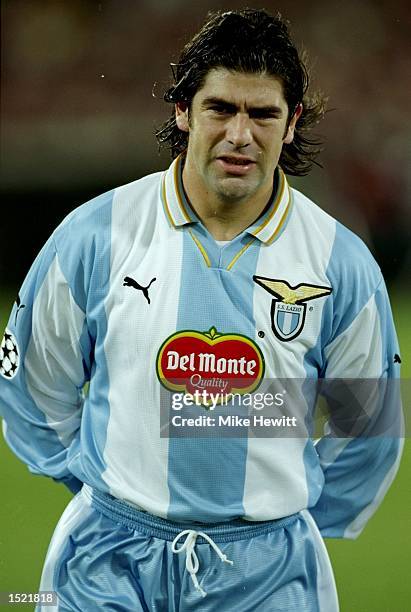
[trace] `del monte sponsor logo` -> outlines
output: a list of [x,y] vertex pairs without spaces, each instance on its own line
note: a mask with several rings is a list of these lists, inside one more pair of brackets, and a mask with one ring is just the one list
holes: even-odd
[[255,390],[260,383],[264,372],[264,361],[262,353],[256,343],[246,336],[235,334],[223,334],[218,332],[214,326],[208,332],[202,332],[187,330],[178,332],[170,336],[160,348],[157,358],[157,374],[161,383],[169,390],[192,394],[199,390],[210,392],[218,392],[224,395],[230,393],[249,393]]

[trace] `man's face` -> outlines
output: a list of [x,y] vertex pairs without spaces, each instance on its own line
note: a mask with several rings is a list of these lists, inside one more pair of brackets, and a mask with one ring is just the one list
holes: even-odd
[[207,74],[203,87],[195,94],[190,111],[182,104],[176,106],[176,117],[178,128],[189,133],[187,154],[183,177],[187,183],[202,193],[221,202],[239,202],[271,193],[274,171],[278,163],[283,144],[292,142],[296,122],[301,112],[300,106],[287,128],[288,107],[284,98],[282,83],[277,77],[260,74],[233,72],[223,68],[215,68]]

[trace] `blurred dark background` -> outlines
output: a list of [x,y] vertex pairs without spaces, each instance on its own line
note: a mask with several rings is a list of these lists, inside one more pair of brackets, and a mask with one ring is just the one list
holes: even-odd
[[[167,0],[69,0],[1,0],[1,180],[2,214],[0,218],[0,282],[5,288],[20,285],[37,251],[68,211],[103,191],[169,165],[168,153],[159,154],[153,133],[171,110],[162,100],[162,92],[170,81],[169,61],[176,61],[182,44],[200,27],[209,9],[244,8],[244,3],[234,2]],[[318,130],[327,144],[321,158],[323,169],[316,168],[309,177],[290,181],[365,239],[377,258],[389,283],[403,285],[409,281],[410,263],[410,141],[410,121],[409,76],[411,72],[411,4],[404,0],[326,0],[274,2],[264,1],[265,9],[282,12],[290,21],[294,39],[307,48],[314,71],[314,87],[320,87],[328,96],[331,110]],[[249,0],[247,6],[260,8],[263,4]]]
[[[66,213],[87,200],[111,188],[167,166],[170,161],[166,152],[159,156],[153,130],[171,113],[161,96],[170,79],[169,61],[176,61],[182,44],[200,27],[209,9],[255,7],[281,11],[291,22],[295,40],[308,48],[314,70],[315,84],[328,94],[331,108],[319,130],[327,145],[321,159],[324,168],[316,168],[308,177],[290,182],[367,240],[391,286],[394,313],[402,347],[403,377],[411,378],[410,205],[410,132],[411,4],[405,0],[279,0],[209,1],[195,0],[1,0],[1,114],[0,317],[0,336],[16,292],[38,250]],[[382,508],[357,542],[327,541],[337,580],[342,612],[406,612],[411,598],[409,575],[411,542],[410,495],[411,448],[408,440],[400,472]],[[4,493],[0,507],[0,590],[36,591],[42,564],[54,526],[69,498],[68,493],[47,479],[32,477],[7,448],[0,437],[0,490]]]

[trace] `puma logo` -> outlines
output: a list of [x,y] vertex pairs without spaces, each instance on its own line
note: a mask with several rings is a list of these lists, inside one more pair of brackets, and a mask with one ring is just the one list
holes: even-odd
[[25,304],[21,304],[21,300],[19,294],[16,299],[16,305],[17,307],[15,317],[15,325],[17,325],[17,317],[21,309],[25,308]]
[[150,299],[148,294],[148,290],[153,282],[157,279],[153,278],[147,286],[145,287],[141,285],[136,281],[132,278],[128,276],[127,275],[124,279],[123,286],[128,286],[132,287],[137,290],[141,290],[150,305]]

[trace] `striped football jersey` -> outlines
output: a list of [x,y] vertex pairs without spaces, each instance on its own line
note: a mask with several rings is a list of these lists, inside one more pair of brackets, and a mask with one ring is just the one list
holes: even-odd
[[[221,522],[240,517],[253,521],[276,519],[309,508],[324,537],[355,537],[381,501],[398,468],[401,446],[400,435],[338,435],[326,425],[324,436],[314,441],[312,433],[316,393],[310,383],[320,380],[392,380],[400,375],[394,357],[398,349],[388,298],[380,270],[361,240],[296,190],[290,188],[281,169],[276,170],[273,200],[255,223],[227,244],[218,244],[201,223],[186,198],[182,184],[181,156],[164,173],[156,173],[111,191],[74,210],[53,233],[35,261],[19,293],[2,342],[0,354],[0,410],[4,419],[4,435],[11,448],[33,471],[63,482],[75,492],[84,483],[156,515],[177,521]],[[163,435],[163,412],[184,417],[184,409],[172,411],[172,395],[226,389],[243,397],[271,387],[277,381],[301,381],[298,409],[284,401],[278,416],[285,419],[292,413],[304,430],[301,435],[195,435]],[[400,402],[387,391],[374,405],[393,422],[399,421]],[[215,419],[222,415],[236,416],[236,408],[203,404],[194,407],[198,415]],[[330,398],[330,411],[338,409],[338,400]]]

